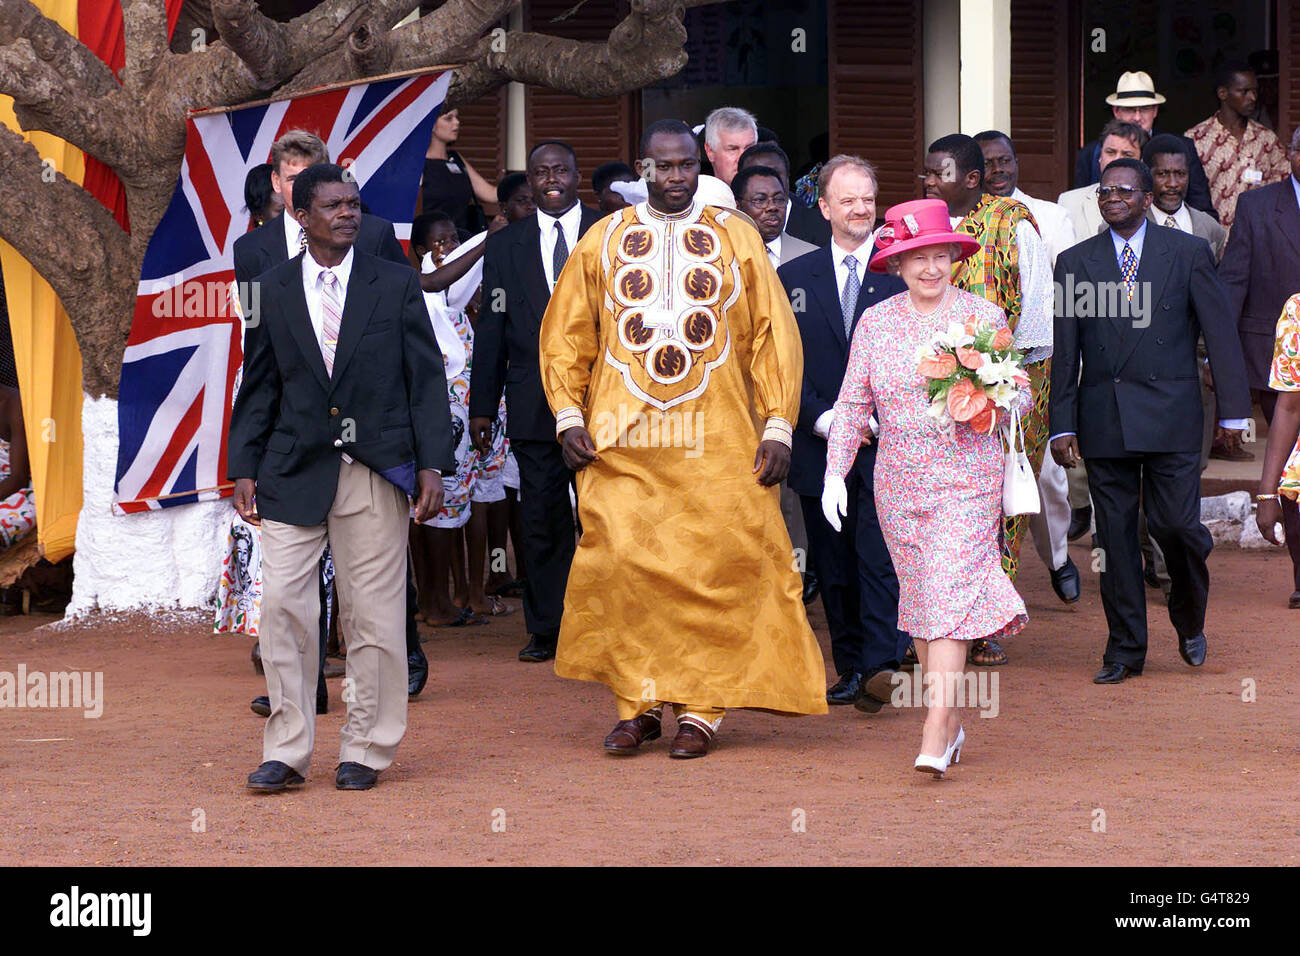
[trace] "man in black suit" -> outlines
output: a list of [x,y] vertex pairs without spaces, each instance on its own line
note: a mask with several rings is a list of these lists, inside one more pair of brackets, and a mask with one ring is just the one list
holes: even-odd
[[[1228,291],[1229,317],[1236,323],[1245,356],[1248,384],[1260,403],[1265,418],[1270,425],[1279,395],[1269,387],[1269,373],[1273,355],[1276,327],[1286,301],[1300,286],[1300,201],[1300,127],[1292,135],[1289,151],[1291,175],[1276,183],[1242,192],[1238,200],[1234,221],[1218,272]],[[1289,608],[1300,608],[1300,510],[1295,502],[1283,495],[1281,501],[1286,543],[1292,560],[1294,590],[1289,600]]]
[[799,419],[794,432],[788,484],[800,497],[811,553],[817,567],[831,637],[833,660],[840,679],[827,692],[828,704],[853,704],[862,711],[876,712],[891,698],[892,680],[908,644],[908,636],[897,629],[898,583],[876,514],[873,478],[876,444],[861,447],[848,480],[849,508],[845,530],[837,533],[826,521],[820,504],[826,465],[827,442],[833,410],[847,366],[852,331],[865,309],[906,289],[899,278],[866,271],[872,249],[871,234],[876,218],[875,202],[877,178],[873,167],[856,156],[835,156],[822,167],[819,179],[820,209],[831,224],[832,244],[779,267],[778,274],[792,302],[805,356]]
[[[318,136],[300,128],[285,132],[271,147],[272,187],[282,200],[284,212],[236,239],[232,249],[238,293],[251,299],[241,306],[245,317],[245,352],[251,347],[250,336],[257,335],[259,298],[249,295],[258,276],[300,254],[305,249],[306,235],[293,214],[292,188],[297,175],[311,165],[329,162],[328,149]],[[357,250],[409,266],[409,261],[395,235],[391,222],[362,212],[360,229],[354,244]],[[418,607],[414,580],[412,576],[407,587],[409,692],[414,697],[424,688],[428,672],[427,659],[420,645],[414,615]],[[326,713],[328,702],[324,672],[327,614],[322,610],[320,639],[320,673],[317,713]],[[253,703],[254,711],[260,713],[270,704],[263,698],[256,698]]]
[[360,191],[341,167],[318,163],[296,175],[293,210],[308,239],[307,252],[261,275],[260,322],[245,352],[243,381],[231,417],[227,476],[235,482],[234,507],[245,520],[262,525],[264,591],[261,624],[262,655],[272,711],[264,730],[264,762],[247,780],[250,790],[271,791],[302,783],[314,744],[313,703],[318,662],[317,626],[320,610],[316,568],[327,539],[332,545],[344,630],[348,637],[347,678],[352,687],[336,779],[339,789],[369,789],[392,760],[406,725],[407,682],[404,599],[409,498],[416,498],[416,520],[429,519],[442,504],[441,471],[454,467],[444,367],[414,271],[354,249],[361,228]]
[[1206,659],[1204,624],[1209,582],[1206,560],[1214,543],[1200,520],[1200,457],[1203,428],[1197,339],[1203,334],[1216,386],[1221,428],[1242,431],[1251,408],[1241,350],[1207,242],[1181,231],[1151,226],[1145,216],[1152,202],[1153,182],[1149,168],[1139,160],[1119,159],[1108,165],[1102,176],[1098,202],[1109,228],[1059,254],[1055,271],[1057,292],[1050,408],[1051,451],[1057,462],[1070,469],[1086,458],[1102,556],[1101,590],[1110,636],[1096,683],[1118,683],[1143,670],[1147,644],[1147,616],[1138,529],[1139,504],[1145,512],[1149,532],[1163,552],[1171,580],[1168,614],[1178,634],[1180,654],[1191,667]]
[[749,147],[742,153],[738,163],[738,171],[753,165],[761,165],[777,169],[782,174],[782,184],[787,194],[785,231],[794,237],[818,247],[824,247],[831,242],[831,225],[818,210],[806,206],[790,193],[790,167],[788,155],[775,141],[761,141]]
[[541,662],[554,658],[569,569],[575,549],[575,526],[570,498],[573,473],[565,464],[555,434],[556,423],[543,392],[539,364],[539,331],[555,282],[578,240],[602,215],[578,202],[579,171],[575,152],[566,143],[547,141],[532,147],[526,170],[537,208],[536,215],[519,220],[490,236],[485,242],[482,303],[475,339],[469,403],[469,428],[474,445],[485,453],[491,448],[491,427],[505,389],[507,432],[519,469],[523,546],[528,573],[523,599],[529,643],[519,654],[520,661]]

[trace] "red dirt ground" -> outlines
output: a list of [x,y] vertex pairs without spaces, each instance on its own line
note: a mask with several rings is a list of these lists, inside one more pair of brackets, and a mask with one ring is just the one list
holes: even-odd
[[[0,619],[0,671],[103,670],[106,705],[99,720],[59,709],[0,710],[0,864],[911,864],[1295,864],[1300,861],[1300,821],[1293,810],[1300,751],[1297,735],[1300,611],[1286,610],[1290,574],[1284,554],[1220,550],[1213,555],[1208,662],[1196,672],[1182,664],[1162,603],[1151,607],[1152,644],[1144,676],[1110,688],[1091,684],[1104,644],[1104,620],[1087,549],[1073,547],[1084,576],[1084,598],[1075,611],[1060,605],[1029,548],[1021,582],[1031,614],[1031,627],[1009,645],[1012,663],[999,669],[1001,714],[993,720],[966,716],[968,743],[961,764],[937,782],[910,769],[919,744],[920,711],[888,708],[876,716],[836,707],[829,716],[792,719],[740,711],[727,716],[715,751],[704,760],[672,761],[662,740],[629,760],[606,757],[599,745],[615,718],[611,695],[601,686],[557,679],[549,665],[520,665],[514,656],[525,640],[519,613],[482,627],[435,631],[427,645],[435,677],[410,709],[410,727],[396,763],[372,792],[337,792],[332,785],[342,713],[333,681],[331,713],[319,719],[316,759],[305,787],[293,793],[258,797],[243,790],[244,777],[260,762],[262,722],[246,706],[265,686],[248,664],[249,639],[210,633],[202,616],[174,615],[175,621],[101,620],[67,631],[44,628],[50,617]],[[1242,702],[1244,679],[1254,680],[1257,700]],[[829,657],[820,605],[812,618]]]

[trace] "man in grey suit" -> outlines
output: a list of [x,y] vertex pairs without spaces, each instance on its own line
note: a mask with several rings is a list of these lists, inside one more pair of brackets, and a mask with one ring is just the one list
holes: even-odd
[[[739,210],[747,215],[756,224],[767,248],[769,258],[774,269],[816,249],[813,245],[786,232],[788,194],[782,174],[777,168],[751,163],[740,170],[732,180],[732,187]],[[818,588],[816,574],[807,563],[808,541],[798,497],[783,481],[781,488],[781,506],[796,558],[804,572],[805,602],[812,600]]]
[[[1248,384],[1270,424],[1279,394],[1269,388],[1269,373],[1273,354],[1276,325],[1287,300],[1300,286],[1300,127],[1291,137],[1289,153],[1292,174],[1283,180],[1244,192],[1239,198],[1231,231],[1218,272],[1228,291],[1229,317],[1236,322],[1246,360]],[[1286,541],[1293,564],[1294,590],[1289,600],[1289,608],[1300,608],[1300,511],[1295,503],[1283,497],[1282,504]]]

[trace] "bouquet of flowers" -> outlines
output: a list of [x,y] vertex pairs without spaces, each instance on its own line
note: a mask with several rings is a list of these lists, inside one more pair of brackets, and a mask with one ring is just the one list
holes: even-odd
[[997,424],[997,408],[1010,409],[1017,399],[1019,388],[1028,384],[1028,377],[1021,367],[1023,355],[1012,347],[1013,335],[1008,328],[997,328],[972,316],[966,323],[950,322],[947,329],[935,333],[928,344],[922,345],[917,352],[918,371],[925,379],[930,406],[927,413],[951,441],[955,436],[955,424],[962,421],[980,434],[991,434]]

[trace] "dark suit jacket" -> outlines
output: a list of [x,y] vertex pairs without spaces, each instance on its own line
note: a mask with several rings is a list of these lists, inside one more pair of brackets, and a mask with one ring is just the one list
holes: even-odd
[[[794,430],[791,461],[787,481],[790,488],[800,495],[818,496],[822,493],[826,463],[827,441],[813,432],[815,421],[835,404],[847,367],[850,343],[845,333],[831,248],[827,245],[781,266],[777,273],[794,305],[802,301],[804,309],[794,308],[804,353],[802,392],[798,421]],[[865,271],[854,313],[859,317],[868,307],[907,289],[897,277]],[[876,444],[860,447],[854,466],[859,476],[871,487]]]
[[[520,220],[489,236],[485,243],[481,309],[474,342],[474,360],[468,410],[469,416],[496,419],[503,387],[507,398],[507,437],[518,440],[555,441],[555,420],[543,391],[539,365],[539,335],[541,322],[550,298],[541,257],[539,224],[536,215]],[[582,206],[579,236],[604,216],[597,210]]]
[[[1268,335],[1270,356],[1277,322],[1287,299],[1300,289],[1300,208],[1297,203],[1291,176],[1278,182],[1245,192],[1238,198],[1237,211],[1218,272],[1228,291],[1229,317],[1240,331]],[[1255,387],[1267,387],[1265,382]]]
[[[1126,457],[1140,453],[1201,452],[1203,419],[1196,341],[1203,334],[1215,382],[1219,413],[1222,418],[1248,418],[1252,414],[1241,349],[1227,310],[1226,294],[1216,275],[1210,245],[1197,236],[1148,224],[1136,280],[1150,289],[1146,326],[1138,327],[1142,319],[1126,315],[1122,279],[1109,229],[1059,253],[1054,278],[1061,293],[1055,314],[1050,409],[1050,435],[1076,432],[1082,457]],[[1084,289],[1092,296],[1093,308],[1078,296]],[[1114,296],[1097,294],[1098,290],[1116,290]]]
[[831,231],[829,222],[822,216],[819,208],[805,206],[798,199],[792,198],[785,229],[789,234],[819,247],[827,246],[831,241]]
[[[233,250],[235,277],[242,295],[248,284],[260,275],[290,258],[286,244],[285,230],[282,214],[235,239]],[[364,213],[354,246],[355,250],[410,266],[409,261],[396,237],[391,221]],[[246,307],[243,315],[250,315]]]
[[344,306],[332,377],[327,378],[321,350],[310,320],[303,285],[301,255],[280,265],[262,276],[261,325],[244,356],[244,377],[231,415],[227,478],[255,478],[260,516],[298,526],[324,523],[334,499],[343,452],[377,472],[404,471],[413,478],[413,469],[454,470],[450,415],[442,355],[432,331],[416,271],[355,250]]
[[[1193,141],[1187,136],[1177,136],[1183,143],[1188,158],[1189,170],[1189,183],[1185,201],[1187,205],[1208,214],[1218,221],[1218,215],[1212,203],[1208,180]],[[1100,140],[1094,140],[1084,145],[1077,154],[1073,189],[1100,182]],[[1159,135],[1159,131],[1153,130],[1152,136]]]

